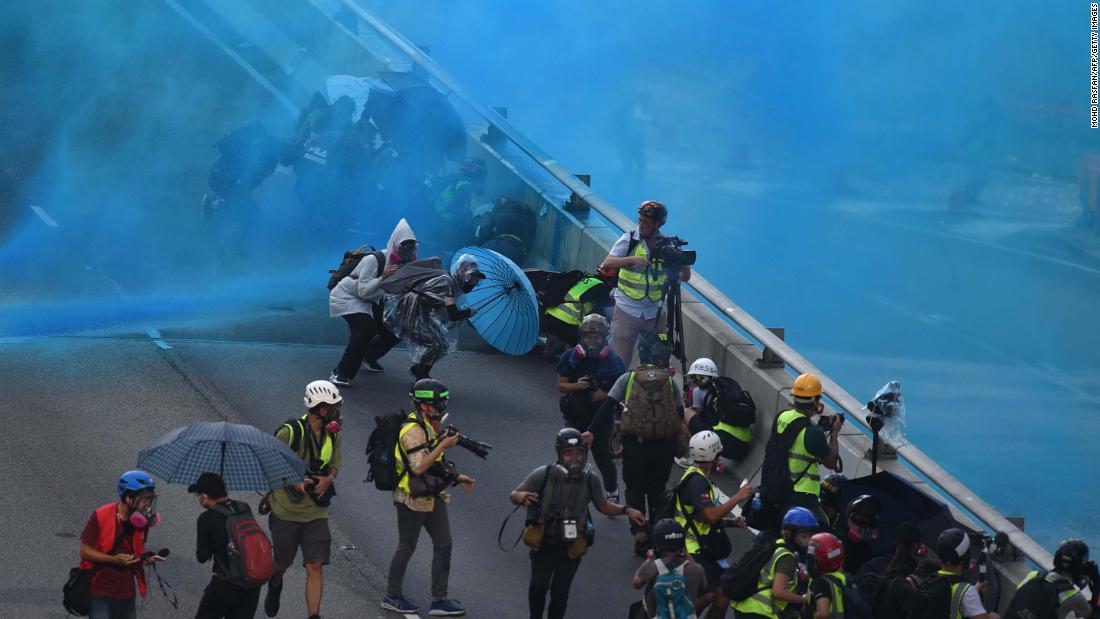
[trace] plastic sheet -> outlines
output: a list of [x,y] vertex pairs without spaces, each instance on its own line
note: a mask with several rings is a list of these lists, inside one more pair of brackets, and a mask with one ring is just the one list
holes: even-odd
[[400,295],[386,295],[384,321],[387,328],[395,335],[408,340],[410,354],[414,363],[433,364],[457,348],[457,335],[452,333],[453,323],[447,320],[444,297],[456,298],[458,293],[453,275],[444,273],[426,280],[414,290]]
[[906,426],[906,409],[899,381],[890,381],[877,391],[873,400],[863,407],[864,412],[869,414],[873,413],[881,417],[885,423],[879,435],[888,442],[897,444],[904,441]]

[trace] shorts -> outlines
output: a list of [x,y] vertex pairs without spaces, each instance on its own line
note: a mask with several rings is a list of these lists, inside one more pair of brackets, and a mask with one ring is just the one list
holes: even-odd
[[697,555],[692,555],[693,560],[702,567],[705,573],[706,581],[701,588],[700,593],[709,593],[718,589],[721,577],[724,571],[715,560]]
[[307,522],[294,522],[281,520],[272,513],[269,517],[269,527],[271,534],[275,566],[285,569],[289,567],[293,562],[300,546],[303,557],[303,565],[314,563],[329,564],[331,556],[331,535],[327,518],[320,518]]

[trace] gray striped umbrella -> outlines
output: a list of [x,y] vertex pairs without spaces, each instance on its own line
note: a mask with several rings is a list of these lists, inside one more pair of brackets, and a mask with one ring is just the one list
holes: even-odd
[[228,490],[239,491],[253,490],[266,491],[301,482],[305,473],[305,464],[297,454],[274,436],[249,425],[220,422],[198,422],[188,426],[169,431],[139,453],[137,468],[147,471],[169,483],[180,484],[193,484],[203,472],[216,472],[222,477]]

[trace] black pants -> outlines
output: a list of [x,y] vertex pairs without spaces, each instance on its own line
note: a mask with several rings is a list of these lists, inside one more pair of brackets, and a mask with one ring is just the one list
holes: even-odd
[[568,559],[566,552],[566,545],[559,543],[544,543],[539,551],[530,553],[532,570],[528,593],[530,614],[531,619],[542,619],[546,600],[546,593],[550,592],[550,600],[547,619],[561,619],[565,614],[570,587],[582,559]]
[[[623,435],[623,478],[627,505],[647,514],[650,521],[654,517],[658,502],[668,482],[676,450],[676,439],[656,439],[643,441],[632,435]],[[642,530],[632,523],[631,533]]]
[[246,589],[214,577],[205,589],[196,614],[196,619],[252,619],[256,611],[262,587],[255,587],[251,589]]
[[376,304],[372,315],[361,313],[351,314],[343,316],[349,327],[349,338],[343,355],[335,370],[338,375],[350,379],[356,376],[364,360],[376,361],[390,351],[400,340],[386,329],[382,322],[382,309]]
[[544,313],[540,317],[540,330],[547,335],[553,335],[571,347],[576,346],[579,342],[579,325],[569,325],[554,317]]

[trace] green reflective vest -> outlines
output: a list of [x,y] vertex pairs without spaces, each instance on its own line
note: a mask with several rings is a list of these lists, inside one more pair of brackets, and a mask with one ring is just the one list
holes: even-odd
[[[409,456],[402,445],[402,437],[415,426],[419,426],[423,428],[426,434],[427,442],[424,448],[430,452],[436,446],[438,438],[434,429],[430,424],[421,422],[416,412],[411,412],[399,430],[398,440],[395,446],[395,464],[399,479],[398,487],[406,493],[411,494],[408,475],[405,466]],[[440,461],[444,460],[442,452],[436,459]]]
[[846,576],[843,572],[839,571],[826,573],[823,577],[830,587],[831,595],[830,619],[844,619],[845,615],[844,600],[844,589],[847,585]]
[[[284,423],[282,426],[288,428],[292,448],[295,440],[299,441],[312,440],[307,434],[312,432],[307,419],[308,413],[300,418],[291,422]],[[332,459],[333,447],[333,437],[328,431],[322,431],[322,444],[319,456],[322,469],[328,466]],[[297,427],[292,426],[293,422]]]
[[943,570],[938,570],[938,575],[951,579],[951,591],[949,619],[965,619],[962,610],[962,600],[968,588],[972,586],[969,582],[963,581],[958,574]]
[[[803,428],[793,443],[788,453],[788,466],[791,480],[795,481],[794,490],[796,492],[819,496],[820,490],[820,474],[818,460],[805,448],[805,433],[808,428]],[[781,435],[790,423],[804,416],[800,412],[793,410],[785,410],[778,416],[776,428]]]
[[457,214],[451,210],[450,206],[454,196],[460,188],[472,184],[470,180],[460,179],[445,187],[434,204],[433,209],[436,216],[445,220],[451,220],[456,218]]
[[557,306],[547,309],[546,313],[566,324],[576,326],[580,325],[583,317],[591,313],[595,307],[595,303],[589,302],[581,302],[581,298],[587,291],[602,283],[598,278],[590,277],[582,279],[572,286],[565,295],[563,303]]
[[[786,541],[778,538],[777,545],[772,557],[761,571],[758,581],[757,592],[745,600],[734,602],[730,605],[737,613],[753,613],[774,619],[778,619],[780,614],[788,605],[787,601],[774,599],[772,588],[778,560],[785,555],[795,558],[794,553],[786,547]],[[798,578],[791,578],[788,584],[788,589],[792,592],[796,591],[798,583]]]
[[[646,298],[657,303],[661,301],[664,285],[667,279],[664,270],[652,264],[647,264],[644,268],[628,267],[621,267],[619,271],[617,288],[631,299],[640,300]],[[645,241],[640,240],[630,255],[649,258],[648,246]]]
[[720,431],[725,432],[744,442],[751,442],[752,437],[750,428],[741,426],[734,426],[724,422],[725,421],[719,421],[714,427],[714,431]]
[[[675,497],[674,520],[683,527],[685,534],[685,547],[688,553],[693,555],[698,553],[700,546],[696,533],[701,536],[709,535],[712,526],[702,519],[701,514],[695,514],[695,508],[691,505],[681,504],[678,490]],[[717,494],[714,486],[702,471],[693,465],[684,472],[677,485],[677,490],[681,488],[688,476],[694,474],[702,475],[708,482],[708,493],[712,502],[717,501]],[[694,526],[688,523],[693,522]]]

